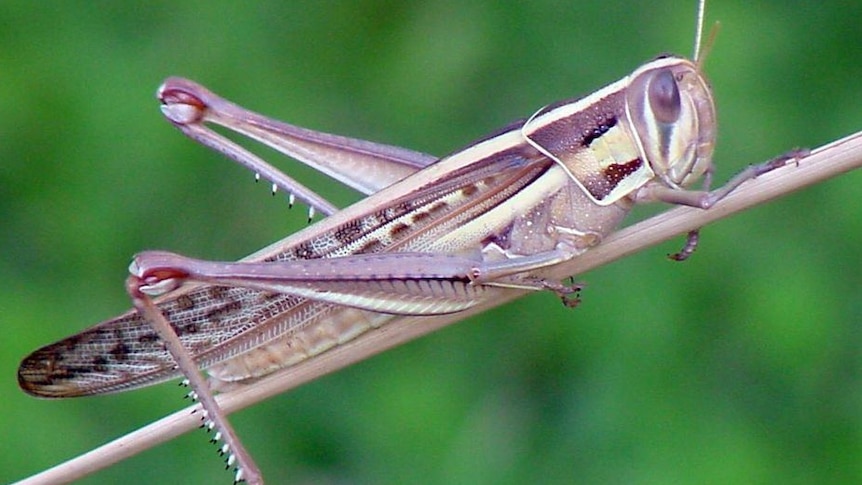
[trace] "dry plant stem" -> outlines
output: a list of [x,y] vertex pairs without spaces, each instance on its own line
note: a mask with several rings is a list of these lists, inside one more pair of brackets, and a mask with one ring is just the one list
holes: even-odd
[[[546,276],[554,278],[563,278],[585,272],[738,212],[855,169],[862,167],[862,131],[814,150],[808,157],[745,183],[725,199],[708,210],[678,207],[614,233],[598,246],[572,260],[552,268]],[[263,379],[256,383],[216,397],[224,412],[231,413],[367,358],[376,354],[524,295],[525,291],[501,290],[500,297],[461,313],[430,317],[399,317],[380,329],[367,333],[353,341]],[[188,407],[80,456],[24,480],[18,484],[39,485],[66,483],[76,480],[198,427],[201,419]]]

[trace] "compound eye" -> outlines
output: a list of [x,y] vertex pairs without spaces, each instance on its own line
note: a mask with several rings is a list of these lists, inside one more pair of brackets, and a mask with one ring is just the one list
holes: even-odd
[[679,119],[681,111],[681,103],[679,90],[675,79],[671,71],[666,69],[657,73],[650,82],[648,89],[648,97],[651,109],[657,120],[662,123],[669,124],[676,122]]

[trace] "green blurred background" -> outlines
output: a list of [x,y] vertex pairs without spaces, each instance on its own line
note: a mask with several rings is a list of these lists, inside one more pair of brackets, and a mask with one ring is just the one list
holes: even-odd
[[[235,260],[305,225],[305,208],[287,209],[286,201],[253,184],[251,174],[185,139],[161,118],[153,92],[166,75],[184,75],[243,105],[301,125],[443,155],[554,100],[581,95],[618,79],[658,53],[692,51],[694,2],[667,1],[499,2],[387,2],[349,2],[3,2],[0,6],[0,380],[0,483],[22,478],[141,426],[182,406],[182,391],[170,384],[119,395],[60,401],[33,400],[16,387],[16,365],[28,352],[127,309],[123,283],[130,256],[141,249],[167,249],[199,257]],[[539,294],[439,332],[237,414],[233,421],[271,483],[727,483],[859,482],[862,478],[862,282],[859,248],[862,242],[861,173],[852,173],[706,228],[698,254],[684,265],[664,259],[682,243],[680,239],[578,277],[589,285],[580,308],[566,311],[550,294]],[[707,64],[719,108],[718,182],[744,167],[798,146],[814,147],[861,129],[862,3],[777,1],[709,5],[708,18],[723,25]],[[231,483],[212,447],[197,431],[89,477],[84,483]],[[315,178],[312,185],[340,206],[358,199],[333,182]],[[276,163],[305,181],[311,172],[279,158]]]

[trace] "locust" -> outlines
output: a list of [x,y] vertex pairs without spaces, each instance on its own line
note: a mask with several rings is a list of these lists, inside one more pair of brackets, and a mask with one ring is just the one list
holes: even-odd
[[[710,190],[716,132],[715,104],[698,55],[703,14],[701,4],[694,60],[668,55],[647,62],[627,76],[580,99],[556,102],[442,159],[403,148],[319,132],[275,120],[237,106],[196,83],[182,78],[168,78],[157,91],[164,116],[187,136],[226,155],[271,183],[273,191],[284,191],[309,206],[309,221],[319,212],[326,218],[238,262],[208,262],[162,251],[146,251],[134,256],[126,286],[135,308],[70,337],[37,350],[22,361],[17,377],[24,392],[43,398],[63,398],[127,391],[183,376],[191,387],[190,396],[200,401],[202,419],[240,482],[263,483],[263,477],[212,396],[316,356],[404,315],[422,316],[461,312],[494,297],[505,288],[553,292],[574,306],[580,286],[544,278],[544,270],[585,253],[617,228],[636,203],[661,202],[709,209],[742,183],[783,164],[784,160],[749,167],[718,189]],[[215,124],[254,139],[318,170],[368,197],[342,210],[239,145],[209,127]],[[687,259],[698,243],[696,230],[673,259]],[[701,189],[688,188],[701,179]]]

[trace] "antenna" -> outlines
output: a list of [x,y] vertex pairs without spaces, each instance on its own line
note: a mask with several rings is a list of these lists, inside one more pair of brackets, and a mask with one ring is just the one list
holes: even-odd
[[696,22],[696,30],[694,52],[693,59],[696,64],[699,64],[700,58],[699,58],[701,46],[705,11],[705,6],[706,0],[699,0],[698,4]]

